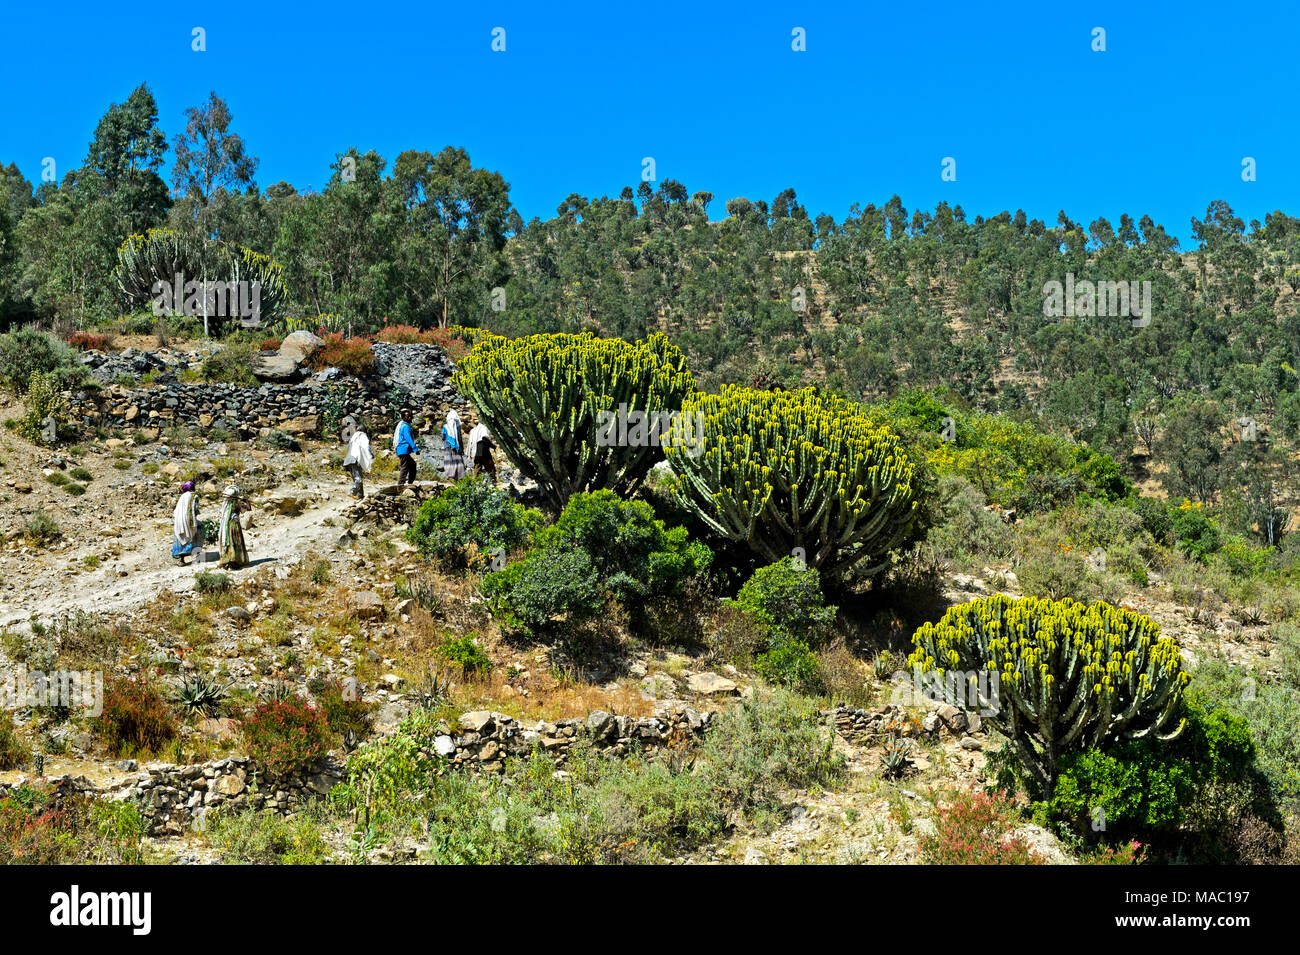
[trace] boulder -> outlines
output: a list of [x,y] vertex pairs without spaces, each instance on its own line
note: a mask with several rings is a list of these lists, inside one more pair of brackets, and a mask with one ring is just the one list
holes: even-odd
[[350,595],[346,603],[350,614],[360,619],[376,619],[384,617],[385,609],[382,598],[372,591],[364,591]]
[[254,376],[259,380],[264,382],[287,383],[297,381],[301,376],[301,371],[298,365],[293,359],[280,355],[273,355],[261,359],[252,369]]
[[735,682],[711,672],[703,673],[691,674],[687,681],[687,686],[692,692],[704,695],[737,695],[738,687]]
[[323,419],[321,413],[316,413],[291,418],[281,424],[280,429],[293,436],[313,436],[319,434],[323,423]]
[[294,331],[283,339],[278,352],[278,356],[292,361],[296,365],[301,364],[309,359],[323,344],[323,340],[308,330]]

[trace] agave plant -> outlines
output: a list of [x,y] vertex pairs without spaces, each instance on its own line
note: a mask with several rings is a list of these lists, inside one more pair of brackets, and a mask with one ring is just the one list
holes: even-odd
[[887,681],[897,668],[893,653],[886,649],[875,654],[872,663],[873,673],[878,681]]
[[882,770],[887,778],[898,778],[906,771],[910,750],[910,741],[903,739],[899,739],[892,733],[886,744],[881,757]]
[[426,711],[435,710],[450,698],[451,675],[447,670],[427,667],[413,686],[409,695],[419,710]]
[[293,684],[286,680],[280,679],[275,679],[261,690],[261,696],[265,702],[274,703],[281,703],[291,701],[297,696]]
[[184,677],[176,689],[173,699],[176,704],[190,714],[208,717],[218,712],[225,699],[230,684],[222,685],[201,674]]

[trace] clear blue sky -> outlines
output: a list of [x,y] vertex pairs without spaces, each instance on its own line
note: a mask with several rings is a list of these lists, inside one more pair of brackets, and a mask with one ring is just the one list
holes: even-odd
[[[642,157],[654,156],[658,175],[715,194],[714,219],[729,196],[770,199],[789,185],[811,212],[843,216],[854,201],[882,203],[897,192],[910,211],[946,199],[972,216],[1019,208],[1052,224],[1062,207],[1077,221],[1148,212],[1188,246],[1190,217],[1221,197],[1247,222],[1277,208],[1300,216],[1300,137],[1293,105],[1300,4],[1290,2],[987,2],[709,3],[418,3],[321,0],[301,6],[263,2],[176,4],[15,4],[4,15],[5,86],[0,97],[0,156],[36,182],[44,156],[55,156],[59,176],[81,163],[98,117],[142,80],[154,90],[168,142],[184,125],[183,110],[217,91],[234,111],[234,129],[261,160],[257,182],[323,186],[333,156],[350,146],[379,151],[390,163],[402,149],[464,146],[476,164],[501,171],[524,218],[549,215],[571,191],[594,197],[639,182]],[[957,182],[940,181],[941,160],[956,158]],[[194,26],[206,29],[207,52],[190,51]],[[506,28],[506,52],[491,52],[492,29]],[[1106,53],[1092,52],[1092,28],[1106,29]],[[1257,160],[1257,182],[1242,182],[1241,161]],[[795,26],[806,29],[806,53],[790,49]]]

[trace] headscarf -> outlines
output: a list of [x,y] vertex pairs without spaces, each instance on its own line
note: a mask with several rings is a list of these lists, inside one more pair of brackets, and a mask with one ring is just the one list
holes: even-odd
[[368,436],[364,430],[358,429],[350,439],[347,456],[344,461],[344,465],[359,464],[364,472],[370,472],[373,460]]
[[218,540],[222,548],[229,546],[232,539],[231,523],[239,520],[238,504],[239,488],[234,485],[230,485],[225,488],[218,529]]
[[180,497],[174,510],[173,521],[175,543],[183,547],[193,541],[198,531],[196,501],[193,482],[186,482],[183,492]]
[[490,439],[490,433],[487,427],[484,423],[480,422],[471,430],[467,442],[467,448],[469,459],[472,461],[476,460],[479,443],[485,438]]
[[452,448],[457,451],[461,451],[461,419],[455,410],[451,408],[448,412],[445,424],[443,430],[443,434]]

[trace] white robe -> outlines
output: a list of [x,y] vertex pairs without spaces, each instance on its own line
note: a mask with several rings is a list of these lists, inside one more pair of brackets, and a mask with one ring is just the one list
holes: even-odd
[[485,424],[479,422],[471,431],[468,437],[467,446],[467,450],[469,463],[473,464],[477,457],[478,446],[481,439],[490,437],[489,431]]
[[359,464],[364,472],[368,473],[371,469],[373,460],[368,436],[362,432],[357,432],[352,437],[349,444],[347,456],[344,461],[344,466],[352,464]]
[[174,512],[174,544],[183,547],[194,541],[198,531],[197,510],[195,494],[192,490],[182,493]]

